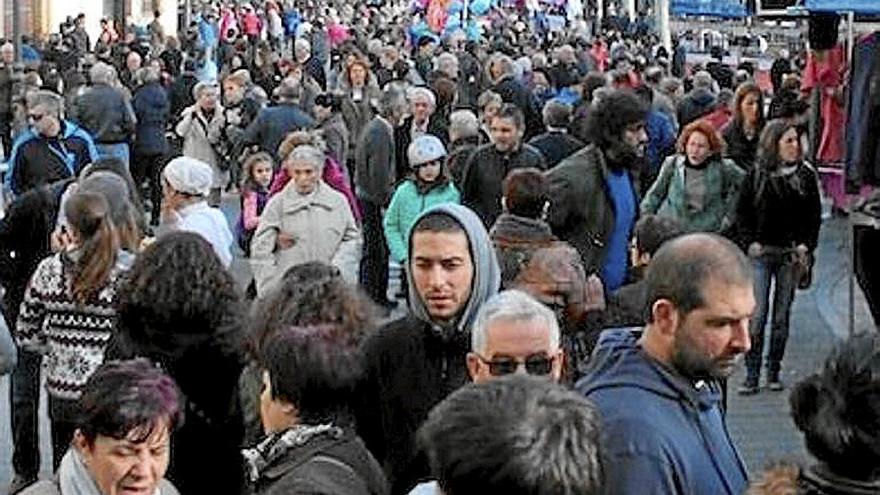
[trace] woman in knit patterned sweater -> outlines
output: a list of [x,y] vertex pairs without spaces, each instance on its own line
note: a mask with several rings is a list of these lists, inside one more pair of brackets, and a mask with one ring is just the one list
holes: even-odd
[[27,287],[16,326],[16,338],[19,346],[43,352],[52,432],[53,465],[56,469],[71,440],[77,413],[76,406],[85,382],[104,360],[104,351],[116,324],[116,294],[119,281],[133,261],[132,255],[120,249],[120,242],[110,217],[110,209],[104,195],[88,192],[75,192],[67,202],[64,209],[68,220],[67,248],[45,259],[38,265]]

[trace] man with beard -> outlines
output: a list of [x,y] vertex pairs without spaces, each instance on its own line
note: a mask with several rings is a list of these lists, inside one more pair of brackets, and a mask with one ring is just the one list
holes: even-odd
[[637,195],[632,171],[640,168],[648,140],[645,127],[647,108],[632,92],[619,90],[609,93],[594,104],[588,117],[587,128],[590,144],[562,161],[548,172],[551,202],[547,219],[556,235],[571,244],[580,254],[587,273],[599,273],[608,292],[613,292],[625,282],[631,233],[637,214]]
[[729,435],[722,409],[719,381],[731,376],[738,358],[750,349],[749,322],[756,304],[753,289],[753,276],[748,258],[730,241],[713,234],[690,234],[667,242],[657,253],[649,266],[646,278],[648,321],[644,329],[614,329],[603,334],[594,353],[591,365],[577,389],[598,406],[606,437],[607,494],[646,493],[681,494],[740,494],[749,486],[745,466]]

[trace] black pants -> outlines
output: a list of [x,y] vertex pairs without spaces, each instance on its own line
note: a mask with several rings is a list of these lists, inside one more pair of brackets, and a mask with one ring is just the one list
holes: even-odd
[[70,446],[76,426],[76,419],[78,408],[78,401],[66,400],[49,397],[49,413],[51,424],[51,435],[53,466],[53,472],[57,470],[64,455]]
[[[157,226],[161,209],[162,190],[161,181],[161,174],[165,164],[166,155],[162,154],[142,153],[135,151],[131,165],[131,172],[134,180],[140,191],[146,190],[146,195],[145,197],[149,199],[152,206],[151,215],[151,223]],[[146,189],[143,188],[146,182]]]
[[377,303],[382,304],[387,304],[389,251],[385,242],[382,224],[382,204],[376,203],[362,199],[363,211],[363,235],[364,239],[363,252],[360,267],[360,282],[371,299]]
[[867,226],[855,226],[853,233],[855,276],[864,293],[875,324],[880,323],[880,259],[877,255],[880,244],[880,230]]
[[39,471],[40,461],[38,434],[38,417],[40,370],[41,358],[40,354],[19,349],[18,362],[11,376],[10,390],[12,409],[11,421],[13,440],[13,449],[12,462],[15,473],[27,479],[36,480]]

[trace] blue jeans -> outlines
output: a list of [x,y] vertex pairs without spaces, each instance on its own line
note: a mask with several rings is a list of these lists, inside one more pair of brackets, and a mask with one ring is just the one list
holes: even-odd
[[763,358],[765,327],[768,320],[771,284],[773,281],[773,309],[768,356],[768,375],[771,380],[778,378],[789,333],[790,312],[797,284],[795,266],[790,254],[765,254],[753,260],[756,305],[755,314],[750,325],[751,349],[746,355],[747,381],[748,385],[757,385]]
[[114,157],[119,159],[124,163],[126,168],[129,168],[130,158],[130,154],[129,145],[126,143],[116,143],[110,144],[100,143],[96,143],[96,147],[100,158],[107,158]]

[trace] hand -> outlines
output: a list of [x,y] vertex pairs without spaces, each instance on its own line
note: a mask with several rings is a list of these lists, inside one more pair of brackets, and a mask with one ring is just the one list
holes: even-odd
[[762,245],[754,241],[748,248],[747,252],[748,256],[754,258],[758,257],[762,255],[764,250]]
[[276,248],[279,250],[283,250],[288,249],[294,246],[296,242],[294,236],[290,234],[286,233],[282,231],[278,233],[276,241]]
[[806,255],[809,251],[808,247],[807,246],[803,244],[799,244],[796,248],[796,250],[797,254],[802,256]]
[[72,241],[70,234],[63,228],[59,228],[52,232],[50,239],[50,245],[52,252],[58,253],[66,250]]

